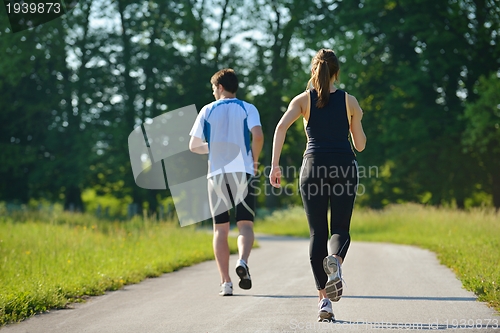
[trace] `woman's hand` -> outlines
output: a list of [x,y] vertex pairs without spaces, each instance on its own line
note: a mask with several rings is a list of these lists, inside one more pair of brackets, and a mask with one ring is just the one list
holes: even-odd
[[281,186],[281,168],[278,166],[272,166],[271,169],[269,177],[270,179],[270,183],[273,187],[278,188]]
[[281,169],[278,164],[287,131],[290,126],[301,116],[303,111],[307,105],[309,96],[309,92],[304,92],[294,98],[290,103],[287,110],[278,123],[275,130],[273,141],[273,145],[271,163],[272,168],[269,175],[270,179],[270,183],[273,187],[278,188],[281,186]]

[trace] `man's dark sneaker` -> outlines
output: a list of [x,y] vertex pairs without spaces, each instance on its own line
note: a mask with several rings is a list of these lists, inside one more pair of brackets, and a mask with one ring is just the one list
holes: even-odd
[[252,285],[251,279],[248,266],[247,265],[243,260],[239,259],[237,262],[236,268],[236,272],[237,274],[240,278],[239,287],[242,289],[251,289]]

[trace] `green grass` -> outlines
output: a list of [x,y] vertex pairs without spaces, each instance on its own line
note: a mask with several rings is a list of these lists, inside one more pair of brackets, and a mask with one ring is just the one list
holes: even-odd
[[[198,231],[193,227],[180,228],[176,223],[156,222],[136,218],[126,222],[101,221],[89,215],[64,213],[50,214],[21,213],[14,216],[0,217],[0,326],[10,322],[18,321],[40,312],[53,308],[65,308],[70,302],[79,301],[90,295],[99,295],[109,290],[116,290],[127,284],[136,283],[148,277],[154,277],[196,263],[213,258],[211,234],[204,231]],[[236,242],[231,241],[231,252],[236,252]]]
[[[439,260],[454,271],[466,289],[472,291],[478,296],[479,300],[487,302],[498,311],[500,311],[500,215],[491,210],[479,210],[464,211],[442,208],[427,207],[419,205],[408,204],[391,206],[379,211],[364,209],[355,209],[351,225],[351,236],[354,241],[364,241],[387,242],[414,245],[431,250],[437,254]],[[303,237],[309,237],[309,230],[302,206],[283,211],[279,211],[256,223],[256,232]]]
[[[0,217],[0,326],[54,308],[64,308],[71,302],[83,300],[88,296],[101,294],[108,290],[116,290],[127,284],[136,283],[147,277],[153,277],[199,262],[213,258],[211,234],[193,227],[180,228],[175,222],[155,222],[138,218],[124,222],[99,220],[89,215],[57,212],[53,213],[22,213]],[[469,212],[412,205],[390,206],[383,211],[355,210],[352,223],[352,238],[356,241],[377,241],[416,245],[436,252],[441,262],[453,269],[466,288],[475,292],[481,301],[486,301],[500,311],[500,216],[490,211],[480,210]],[[279,211],[256,223],[256,232],[305,237],[309,235],[304,213],[301,206],[283,211]],[[232,253],[236,252],[236,243],[230,241]]]

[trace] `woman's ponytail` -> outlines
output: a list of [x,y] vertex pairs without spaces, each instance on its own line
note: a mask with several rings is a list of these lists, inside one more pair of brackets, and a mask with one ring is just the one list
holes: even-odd
[[312,71],[311,78],[308,83],[308,89],[311,85],[318,92],[318,100],[316,101],[316,105],[319,109],[325,107],[328,103],[330,95],[330,87],[332,79],[333,78],[337,79],[339,68],[338,60],[333,50],[321,49],[312,60]]
[[318,99],[316,103],[316,107],[320,108],[324,107],[328,103],[330,94],[330,75],[328,65],[325,60],[320,60],[315,70],[312,80],[313,86],[317,90],[318,94]]

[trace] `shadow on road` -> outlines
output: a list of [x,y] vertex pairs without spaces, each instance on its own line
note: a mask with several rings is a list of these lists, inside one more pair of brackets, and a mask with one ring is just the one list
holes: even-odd
[[233,294],[233,298],[234,296],[238,297],[242,296],[243,297],[253,297],[272,298],[276,298],[280,299],[282,298],[286,299],[301,298],[318,298],[318,296],[306,295],[253,295],[237,294]]
[[424,297],[416,296],[418,297],[412,296],[351,296],[347,295],[341,297],[345,298],[358,299],[376,299],[399,300],[413,300],[436,301],[455,301],[474,302],[478,300],[473,297]]

